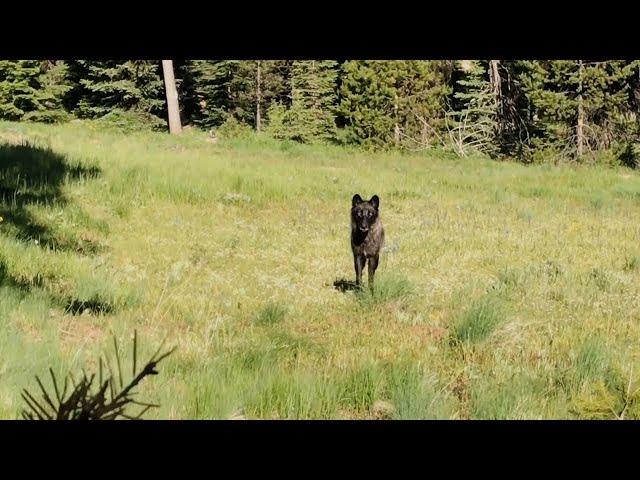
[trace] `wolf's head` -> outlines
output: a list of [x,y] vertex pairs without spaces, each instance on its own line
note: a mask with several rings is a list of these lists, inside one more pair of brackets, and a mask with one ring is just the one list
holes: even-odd
[[364,233],[368,232],[369,228],[377,221],[379,212],[379,199],[377,195],[375,195],[368,201],[363,201],[359,194],[355,194],[352,200],[352,205],[351,214],[353,229]]

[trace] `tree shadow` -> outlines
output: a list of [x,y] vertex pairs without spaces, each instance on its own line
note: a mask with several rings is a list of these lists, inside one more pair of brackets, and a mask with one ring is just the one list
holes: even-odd
[[18,290],[23,293],[27,293],[35,286],[42,286],[43,281],[41,277],[35,278],[33,282],[28,282],[18,277],[10,275],[5,262],[0,259],[0,287],[6,286],[14,289]]
[[[65,183],[98,177],[102,172],[96,167],[88,167],[70,164],[65,156],[55,152],[50,148],[27,144],[5,144],[0,144],[0,215],[3,219],[0,223],[0,234],[47,249],[68,250],[85,254],[95,254],[100,246],[86,240],[67,235],[61,236],[48,226],[38,221],[29,209],[34,206],[63,207],[70,204],[63,191]],[[80,299],[69,296],[54,295],[54,300],[62,306],[65,312],[74,315],[79,315],[88,310],[91,314],[110,314],[113,310],[113,305],[98,298]],[[30,279],[12,275],[4,262],[0,259],[0,285],[14,289],[26,294],[36,288],[44,287],[45,279],[39,273]]]
[[[80,299],[67,295],[53,295],[52,298],[62,308],[64,312],[75,316],[84,314],[86,312],[96,315],[107,315],[113,313],[115,309],[113,304],[95,295],[88,299]],[[10,274],[5,262],[0,259],[0,287],[7,287],[20,292],[24,295],[29,294],[35,288],[39,288],[44,287],[45,279],[39,275],[29,280]]]
[[53,206],[65,206],[68,202],[62,190],[64,182],[98,177],[102,171],[96,167],[86,167],[79,165],[70,165],[65,156],[55,152],[49,148],[24,143],[22,144],[0,144],[0,214],[2,218],[1,226],[4,233],[26,242],[34,242],[44,248],[52,248],[64,250],[74,250],[86,253],[95,253],[97,247],[84,241],[57,238],[54,232],[47,226],[37,221],[29,211],[29,207],[38,205]]

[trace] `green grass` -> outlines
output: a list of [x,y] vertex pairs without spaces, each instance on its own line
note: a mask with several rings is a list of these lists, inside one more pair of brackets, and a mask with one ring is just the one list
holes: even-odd
[[269,303],[259,310],[258,311],[254,319],[255,323],[262,325],[272,325],[283,321],[287,313],[287,309],[281,305],[272,303]]
[[[640,224],[640,175],[622,168],[530,166],[475,157],[462,159],[438,150],[415,153],[367,153],[339,147],[307,146],[250,136],[208,143],[205,134],[187,129],[179,138],[160,133],[120,133],[86,121],[56,126],[0,122],[0,418],[17,418],[21,404],[20,388],[33,385],[33,374],[94,367],[98,354],[110,348],[112,333],[126,344],[135,329],[150,351],[164,339],[179,349],[160,366],[161,374],[144,385],[141,395],[162,405],[149,416],[163,418],[563,418],[639,418],[640,286],[636,225]],[[335,278],[354,279],[349,240],[349,207],[352,194],[379,195],[387,239],[373,292],[339,291],[332,286]]]
[[379,304],[391,302],[401,302],[408,299],[414,292],[413,287],[409,280],[405,277],[392,274],[376,279],[373,290],[367,287],[357,292],[357,298],[365,308],[372,308]]
[[499,305],[492,297],[486,297],[481,300],[473,302],[467,310],[462,315],[452,322],[452,335],[454,340],[469,343],[476,343],[482,341],[492,333],[504,320],[504,316],[500,309]]

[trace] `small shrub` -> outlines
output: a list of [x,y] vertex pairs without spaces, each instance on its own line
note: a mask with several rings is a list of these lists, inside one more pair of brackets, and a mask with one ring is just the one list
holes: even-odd
[[272,103],[267,111],[268,122],[265,131],[266,134],[276,139],[288,139],[288,132],[286,124],[286,120],[287,110],[285,106],[280,103]]
[[638,168],[639,164],[640,157],[640,153],[637,145],[631,143],[627,143],[621,150],[618,154],[617,157],[619,164],[628,168],[634,169]]
[[133,110],[127,111],[117,109],[93,121],[102,128],[113,129],[125,133],[130,133],[154,129],[161,129],[165,127],[165,122],[156,116],[142,112]]
[[225,122],[216,129],[216,133],[221,140],[238,140],[250,138],[253,134],[253,130],[248,126],[239,122],[234,116],[229,116]]

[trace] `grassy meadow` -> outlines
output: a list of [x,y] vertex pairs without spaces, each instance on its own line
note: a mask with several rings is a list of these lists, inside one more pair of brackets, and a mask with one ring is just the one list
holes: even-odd
[[[385,419],[493,419],[640,418],[640,176],[628,169],[502,163],[481,158],[459,159],[439,151],[412,154],[363,152],[336,147],[305,146],[257,137],[210,142],[204,133],[188,129],[179,138],[160,133],[125,134],[81,122],[55,126],[0,122],[0,418],[17,418],[21,407],[20,388],[35,386],[34,374],[45,377],[50,366],[58,373],[96,368],[97,356],[113,347],[113,335],[128,347],[135,328],[142,343],[140,355],[150,355],[163,340],[179,349],[159,366],[160,374],[141,385],[142,398],[161,404],[146,417],[168,419]],[[332,282],[354,277],[349,241],[349,207],[354,192],[368,198],[378,193],[387,240],[373,293],[339,292]]]

